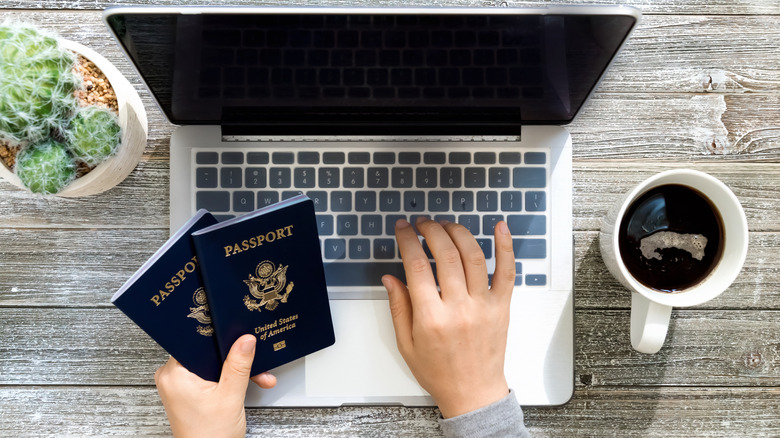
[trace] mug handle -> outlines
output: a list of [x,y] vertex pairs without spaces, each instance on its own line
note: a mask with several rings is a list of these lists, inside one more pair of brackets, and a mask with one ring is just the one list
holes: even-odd
[[648,299],[639,293],[632,292],[631,318],[630,327],[632,348],[642,353],[653,354],[658,352],[662,347],[666,337],[672,308],[671,306],[662,305]]

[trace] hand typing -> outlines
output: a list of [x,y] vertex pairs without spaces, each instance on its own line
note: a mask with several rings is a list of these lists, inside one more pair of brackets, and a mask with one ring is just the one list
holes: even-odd
[[435,260],[440,294],[428,259],[413,228],[404,220],[397,221],[395,231],[406,275],[407,285],[392,275],[383,276],[382,280],[388,292],[389,302],[399,350],[419,384],[431,394],[445,418],[457,416],[488,405],[506,396],[509,392],[504,373],[504,364],[509,318],[509,307],[515,276],[514,256],[511,236],[505,222],[499,222],[495,228],[496,266],[491,287],[489,287],[485,258],[480,246],[465,227],[452,223],[440,223],[422,219],[415,225],[426,240]]

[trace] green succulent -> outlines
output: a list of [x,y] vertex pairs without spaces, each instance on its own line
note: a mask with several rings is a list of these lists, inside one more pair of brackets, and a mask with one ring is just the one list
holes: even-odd
[[14,142],[37,142],[49,136],[52,131],[58,134],[62,132],[67,125],[73,110],[77,105],[74,93],[81,85],[81,80],[73,70],[76,63],[76,56],[61,47],[56,38],[42,32],[30,25],[2,23],[0,27],[0,138]]
[[66,134],[69,149],[75,158],[91,166],[97,165],[115,152],[121,141],[120,127],[117,116],[107,109],[96,106],[90,106],[81,109],[72,120],[70,127]]
[[33,192],[43,194],[56,194],[76,177],[76,165],[63,144],[53,140],[47,139],[40,143],[25,147],[17,154],[15,168],[16,174],[25,186]]

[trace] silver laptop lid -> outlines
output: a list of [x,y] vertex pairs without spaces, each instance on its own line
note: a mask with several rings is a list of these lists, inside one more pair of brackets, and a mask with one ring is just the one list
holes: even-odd
[[638,10],[619,7],[574,7],[540,9],[488,8],[408,8],[392,9],[358,8],[110,8],[104,18],[171,123],[222,125],[225,134],[270,135],[430,135],[517,135],[522,124],[567,124],[574,118],[637,22]]

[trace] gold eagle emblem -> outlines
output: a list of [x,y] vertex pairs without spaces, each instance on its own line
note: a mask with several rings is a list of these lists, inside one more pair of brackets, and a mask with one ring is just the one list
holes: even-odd
[[251,299],[248,294],[244,298],[244,303],[249,310],[256,310],[260,313],[260,307],[264,307],[271,312],[281,303],[286,303],[288,297],[294,286],[293,281],[287,282],[287,270],[289,265],[285,266],[280,264],[277,268],[272,261],[265,260],[258,264],[255,271],[255,275],[249,274],[249,279],[243,281],[249,288],[249,292],[256,300]]
[[188,314],[188,318],[193,318],[200,323],[205,325],[198,325],[196,329],[198,333],[204,336],[212,336],[214,332],[213,326],[211,326],[211,319],[209,307],[207,301],[206,294],[203,288],[199,287],[193,295],[193,302],[196,307],[190,307],[190,314]]

